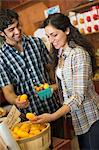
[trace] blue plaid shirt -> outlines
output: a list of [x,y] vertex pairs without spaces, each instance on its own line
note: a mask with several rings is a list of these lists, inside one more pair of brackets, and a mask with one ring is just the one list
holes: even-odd
[[30,103],[29,107],[25,109],[20,109],[21,112],[25,113],[31,111],[29,112],[34,112],[37,114],[41,114],[45,112],[49,112],[50,113],[54,112],[60,107],[60,103],[58,102],[56,97],[53,94],[53,98],[48,99],[45,101],[41,101],[38,96],[34,88],[34,85],[38,85],[41,83],[48,82],[50,85],[49,77],[47,73],[45,72],[44,65],[48,63],[49,61],[51,62],[48,51],[43,43],[39,38],[35,38],[30,36],[29,37],[24,35],[22,37],[22,42],[24,51],[21,53],[16,49],[12,46],[11,46],[7,44],[5,42],[0,50],[0,86],[1,88],[7,85],[11,84],[14,86],[15,92],[18,95],[25,93],[28,95],[28,100],[29,98]]

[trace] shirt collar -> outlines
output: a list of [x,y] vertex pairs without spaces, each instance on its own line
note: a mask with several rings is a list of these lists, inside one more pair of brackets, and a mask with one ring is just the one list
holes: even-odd
[[[13,49],[14,47],[10,45],[5,42],[4,42],[2,46],[2,51],[4,51],[8,49],[9,50],[11,50],[11,46]],[[25,47],[28,39],[28,36],[24,35],[22,35],[22,43],[23,47]]]

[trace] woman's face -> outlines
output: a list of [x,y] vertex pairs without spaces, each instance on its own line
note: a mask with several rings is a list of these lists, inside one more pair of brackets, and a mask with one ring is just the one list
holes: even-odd
[[53,46],[57,49],[63,48],[67,43],[67,39],[66,32],[64,32],[61,30],[57,29],[53,26],[51,25],[49,25],[45,27],[45,31],[50,43],[54,45]]

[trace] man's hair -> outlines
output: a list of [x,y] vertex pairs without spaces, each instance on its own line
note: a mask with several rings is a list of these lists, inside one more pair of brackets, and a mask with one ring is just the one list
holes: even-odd
[[8,28],[9,25],[13,24],[14,20],[18,20],[19,16],[18,15],[15,11],[8,9],[0,9],[0,31],[2,31],[3,33],[4,29]]

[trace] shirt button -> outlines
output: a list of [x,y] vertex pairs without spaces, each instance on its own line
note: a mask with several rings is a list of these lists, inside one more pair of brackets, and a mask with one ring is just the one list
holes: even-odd
[[29,69],[29,72],[31,72],[31,69]]
[[18,51],[15,52],[18,53]]

